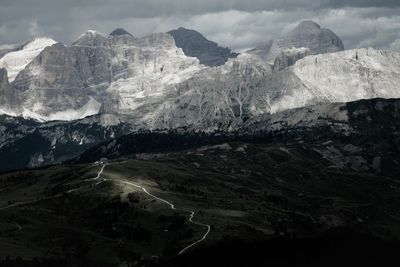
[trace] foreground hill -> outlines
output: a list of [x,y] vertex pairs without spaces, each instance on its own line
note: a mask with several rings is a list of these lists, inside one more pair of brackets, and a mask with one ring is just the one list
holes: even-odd
[[84,152],[79,161],[93,162],[103,157],[116,158],[137,153],[165,151],[177,151],[201,145],[212,144],[228,141],[247,141],[261,137],[285,135],[294,136],[299,134],[298,138],[306,138],[307,134],[324,137],[326,141],[343,138],[359,144],[376,140],[396,144],[398,139],[396,131],[398,123],[398,112],[399,100],[372,99],[346,103],[322,104],[270,114],[261,115],[250,118],[243,123],[234,121],[227,125],[222,123],[212,131],[199,131],[198,126],[187,126],[174,129],[164,128],[152,131],[145,130],[138,131],[137,119],[128,115],[99,115],[71,122],[53,122],[41,123],[31,120],[6,116],[0,116],[1,123],[0,130],[0,171],[43,166],[58,163],[75,157]]
[[[116,157],[103,166],[101,162],[76,165],[60,165],[42,169],[0,174],[0,222],[1,226],[0,259],[4,264],[37,262],[62,266],[114,266],[124,264],[135,264],[139,266],[196,266],[213,265],[248,266],[248,262],[261,266],[272,263],[281,266],[335,266],[347,263],[377,266],[396,260],[400,237],[399,218],[399,182],[400,170],[398,100],[384,100],[378,99],[345,104],[333,104],[326,108],[318,106],[283,114],[278,118],[264,117],[248,122],[243,130],[251,136],[216,137],[207,145],[200,143],[190,143],[186,134],[179,148],[171,149],[180,143],[158,143],[162,152],[135,151],[142,143],[157,140],[176,140],[167,134],[151,135],[153,139],[137,139],[132,135],[101,146],[88,154],[94,160],[104,156]],[[179,256],[179,252],[205,235],[204,239]],[[192,211],[199,225],[188,222]],[[206,225],[210,225],[210,232],[206,235]],[[275,127],[262,128],[269,123]]]

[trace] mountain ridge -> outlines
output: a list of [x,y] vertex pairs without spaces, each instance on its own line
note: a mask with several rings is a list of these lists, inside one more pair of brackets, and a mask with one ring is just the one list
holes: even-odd
[[[43,121],[50,120],[73,120],[98,113],[129,114],[136,118],[135,129],[150,129],[188,127],[211,130],[239,123],[259,114],[274,113],[284,110],[321,103],[343,102],[376,97],[392,98],[400,96],[396,83],[399,83],[400,63],[399,53],[370,49],[350,50],[314,55],[310,48],[285,48],[272,64],[253,52],[243,53],[234,58],[229,58],[224,65],[213,67],[202,65],[197,57],[188,57],[181,48],[177,47],[175,38],[167,33],[152,34],[141,38],[136,38],[126,34],[118,35],[105,35],[91,30],[82,35],[71,45],[56,44],[46,48],[25,67],[11,83],[1,82],[0,94],[3,99],[0,108],[2,113],[36,118]],[[312,36],[324,29],[312,22],[304,22],[292,31],[295,36],[300,32],[311,32]]]

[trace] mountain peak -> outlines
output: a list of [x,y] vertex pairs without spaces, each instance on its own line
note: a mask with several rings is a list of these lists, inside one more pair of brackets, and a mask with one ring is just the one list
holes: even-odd
[[181,27],[177,29],[168,32],[175,40],[176,46],[182,49],[186,55],[192,57],[196,57],[199,59],[200,63],[209,66],[217,66],[224,65],[229,58],[233,58],[237,57],[237,54],[232,52],[230,49],[221,47],[216,43],[209,40],[200,33],[194,30]]
[[180,27],[177,29],[172,31],[185,32],[187,32],[199,35],[200,35],[204,36],[202,34],[195,30],[182,27]]
[[87,31],[78,37],[78,39],[71,45],[76,46],[100,46],[103,44],[106,39],[106,35],[97,31],[93,30],[89,30]]
[[43,47],[45,47],[50,46],[58,42],[49,37],[35,37],[30,41],[23,45],[24,46],[20,49],[28,49],[32,50],[41,49],[42,51]]
[[9,82],[15,81],[14,80],[20,71],[21,71],[36,57],[47,47],[51,46],[57,43],[56,41],[50,38],[46,37],[38,37],[31,40],[15,50],[8,53],[3,56],[0,60],[0,68],[6,68],[8,76]]
[[110,36],[115,36],[128,35],[133,37],[133,35],[125,30],[121,28],[118,28],[116,29],[110,33]]
[[8,84],[8,73],[6,68],[0,68],[0,87],[1,89],[1,85],[3,81],[6,81]]
[[344,47],[342,40],[331,30],[322,27],[313,21],[307,20],[300,23],[292,30],[286,34],[278,38],[273,40],[271,45],[266,46],[264,49],[262,48],[255,49],[249,52],[257,55],[271,63],[273,63],[276,58],[281,55],[281,52],[287,49],[296,48],[308,48],[312,55],[343,51]]
[[88,35],[97,36],[97,35],[101,36],[105,36],[104,34],[98,31],[94,30],[88,30],[82,35]]
[[321,30],[321,26],[318,24],[312,21],[308,21],[310,20],[306,21],[303,21],[294,28],[291,32],[292,33],[296,33],[313,32],[318,32]]

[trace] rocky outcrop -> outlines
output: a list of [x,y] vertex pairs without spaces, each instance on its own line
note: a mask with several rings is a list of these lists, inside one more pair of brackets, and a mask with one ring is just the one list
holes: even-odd
[[297,61],[311,54],[311,53],[310,49],[306,48],[293,48],[289,49],[286,49],[282,51],[280,55],[276,57],[274,63],[273,68],[275,71],[279,71],[284,69],[295,64]]
[[72,44],[72,46],[85,46],[100,47],[105,45],[107,38],[107,36],[106,35],[99,32],[92,30],[90,30],[79,36],[77,40],[75,40]]
[[19,100],[19,96],[17,92],[18,91],[13,90],[9,83],[8,78],[7,70],[4,68],[0,68],[0,114],[6,112],[10,112],[15,109],[15,108],[20,106]]
[[0,68],[0,88],[8,88],[9,86],[8,76],[7,73],[7,69],[3,68]]
[[203,35],[196,31],[183,28],[179,28],[179,29],[168,32],[170,34],[174,37],[177,47],[181,48],[187,56],[199,58],[200,63],[209,66],[219,66],[225,64],[229,58],[234,58],[238,56],[238,54],[234,53],[228,48],[219,47],[217,43],[207,40]]
[[[70,46],[57,44],[47,48],[20,72],[13,84],[14,89],[21,94],[24,108],[28,116],[43,120],[51,118],[56,119],[55,113],[63,112],[59,119],[66,119],[67,113],[76,114],[78,110],[88,105],[93,106],[91,110],[95,111],[94,106],[101,102],[103,112],[130,112],[137,106],[142,104],[145,97],[154,95],[156,99],[169,93],[173,84],[177,84],[202,68],[197,59],[188,57],[183,54],[182,50],[176,47],[172,36],[164,33],[151,35],[141,38],[136,38],[126,34],[106,37],[100,33],[89,31],[81,36]],[[71,119],[75,118],[74,114]]]

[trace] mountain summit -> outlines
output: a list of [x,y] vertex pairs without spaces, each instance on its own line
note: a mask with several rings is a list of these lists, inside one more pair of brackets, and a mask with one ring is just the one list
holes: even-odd
[[238,54],[232,52],[230,49],[221,47],[216,43],[207,39],[201,34],[194,30],[186,29],[181,27],[176,30],[173,30],[168,33],[174,37],[175,41],[177,47],[181,48],[187,56],[193,57],[197,57],[200,61],[200,63],[209,66],[217,66],[224,65],[229,58],[235,58]]
[[273,63],[275,59],[281,55],[281,53],[288,49],[297,48],[306,48],[310,50],[310,54],[314,55],[335,52],[344,51],[344,46],[342,40],[330,29],[323,28],[318,24],[312,21],[303,21],[292,30],[286,34],[274,40],[270,41],[269,45],[268,45],[263,48],[257,48],[249,52],[257,55],[271,63]]
[[115,36],[128,35],[133,37],[133,35],[125,30],[121,28],[118,28],[116,29],[110,33],[110,36]]
[[315,22],[313,21],[309,21],[305,20],[307,21],[303,21],[295,27],[292,31],[293,32],[306,32],[306,31],[315,33],[321,30],[321,26]]
[[8,78],[10,82],[14,81],[19,72],[21,71],[36,57],[47,47],[51,46],[57,42],[50,38],[44,37],[36,38],[27,43],[15,51],[10,52],[4,55],[0,60],[0,68],[7,68],[8,74]]

